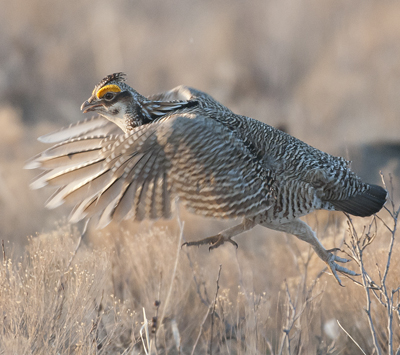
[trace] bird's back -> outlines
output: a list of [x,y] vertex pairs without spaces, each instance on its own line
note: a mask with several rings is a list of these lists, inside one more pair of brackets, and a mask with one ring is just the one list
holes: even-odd
[[336,157],[317,149],[294,137],[282,131],[257,120],[248,117],[235,114],[208,95],[197,90],[185,87],[179,87],[179,91],[186,93],[186,98],[200,101],[200,107],[195,108],[206,111],[209,117],[221,123],[231,130],[244,144],[248,151],[249,158],[259,163],[267,170],[271,171],[276,181],[275,186],[275,193],[276,199],[275,206],[268,211],[271,218],[282,219],[292,219],[306,214],[316,209],[323,209],[344,211],[357,216],[367,216],[379,211],[386,201],[386,190],[378,186],[365,183],[350,169],[350,162],[341,157]]

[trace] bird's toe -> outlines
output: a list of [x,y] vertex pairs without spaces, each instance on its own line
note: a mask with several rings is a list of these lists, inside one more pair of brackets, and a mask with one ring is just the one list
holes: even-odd
[[333,275],[336,279],[340,286],[343,286],[341,282],[341,280],[338,275],[338,271],[339,272],[345,275],[354,276],[359,276],[359,274],[352,270],[350,270],[336,263],[336,261],[346,263],[351,260],[341,258],[333,254],[331,254],[327,262],[327,264],[331,271]]
[[334,256],[334,259],[332,260],[343,263],[346,263],[352,260],[350,259],[342,258],[336,255],[332,255]]

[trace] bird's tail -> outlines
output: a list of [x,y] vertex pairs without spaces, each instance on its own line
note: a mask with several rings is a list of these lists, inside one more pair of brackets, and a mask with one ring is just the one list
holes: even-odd
[[342,200],[330,201],[335,208],[335,210],[346,212],[355,216],[366,217],[376,213],[380,211],[386,201],[387,195],[387,191],[383,188],[377,185],[368,185],[367,190],[362,193],[356,195],[346,200]]

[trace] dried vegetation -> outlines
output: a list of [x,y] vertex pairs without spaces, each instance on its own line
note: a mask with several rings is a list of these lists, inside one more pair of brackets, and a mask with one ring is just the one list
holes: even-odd
[[[75,252],[79,232],[65,223],[53,232],[30,239],[24,256],[16,260],[7,244],[2,246],[3,258],[0,270],[0,307],[2,311],[0,353],[7,354],[162,354],[166,353],[263,354],[352,354],[357,352],[383,354],[399,353],[399,304],[400,278],[398,274],[400,247],[396,239],[399,208],[390,200],[385,211],[371,220],[350,218],[339,223],[335,228],[327,227],[320,237],[329,245],[334,235],[345,236],[343,251],[353,259],[351,267],[359,270],[361,276],[346,280],[346,287],[342,288],[328,275],[322,263],[306,246],[288,236],[283,253],[276,253],[272,245],[259,244],[264,253],[250,259],[246,253],[226,245],[210,253],[200,249],[180,248],[186,231],[180,224],[180,233],[171,234],[166,228],[150,227],[144,233],[118,228],[110,235],[97,233],[98,241],[83,242]],[[282,263],[292,263],[296,272],[290,277]],[[269,269],[263,266],[265,258],[272,259]],[[262,280],[256,273],[262,272]]]

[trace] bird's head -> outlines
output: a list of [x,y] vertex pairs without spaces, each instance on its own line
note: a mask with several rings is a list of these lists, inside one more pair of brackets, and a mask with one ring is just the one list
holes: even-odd
[[82,104],[81,109],[84,113],[92,111],[97,113],[118,125],[124,132],[128,131],[130,127],[134,127],[144,123],[145,117],[142,117],[142,104],[147,100],[124,82],[126,74],[122,73],[114,73],[104,78],[95,87],[90,98]]

